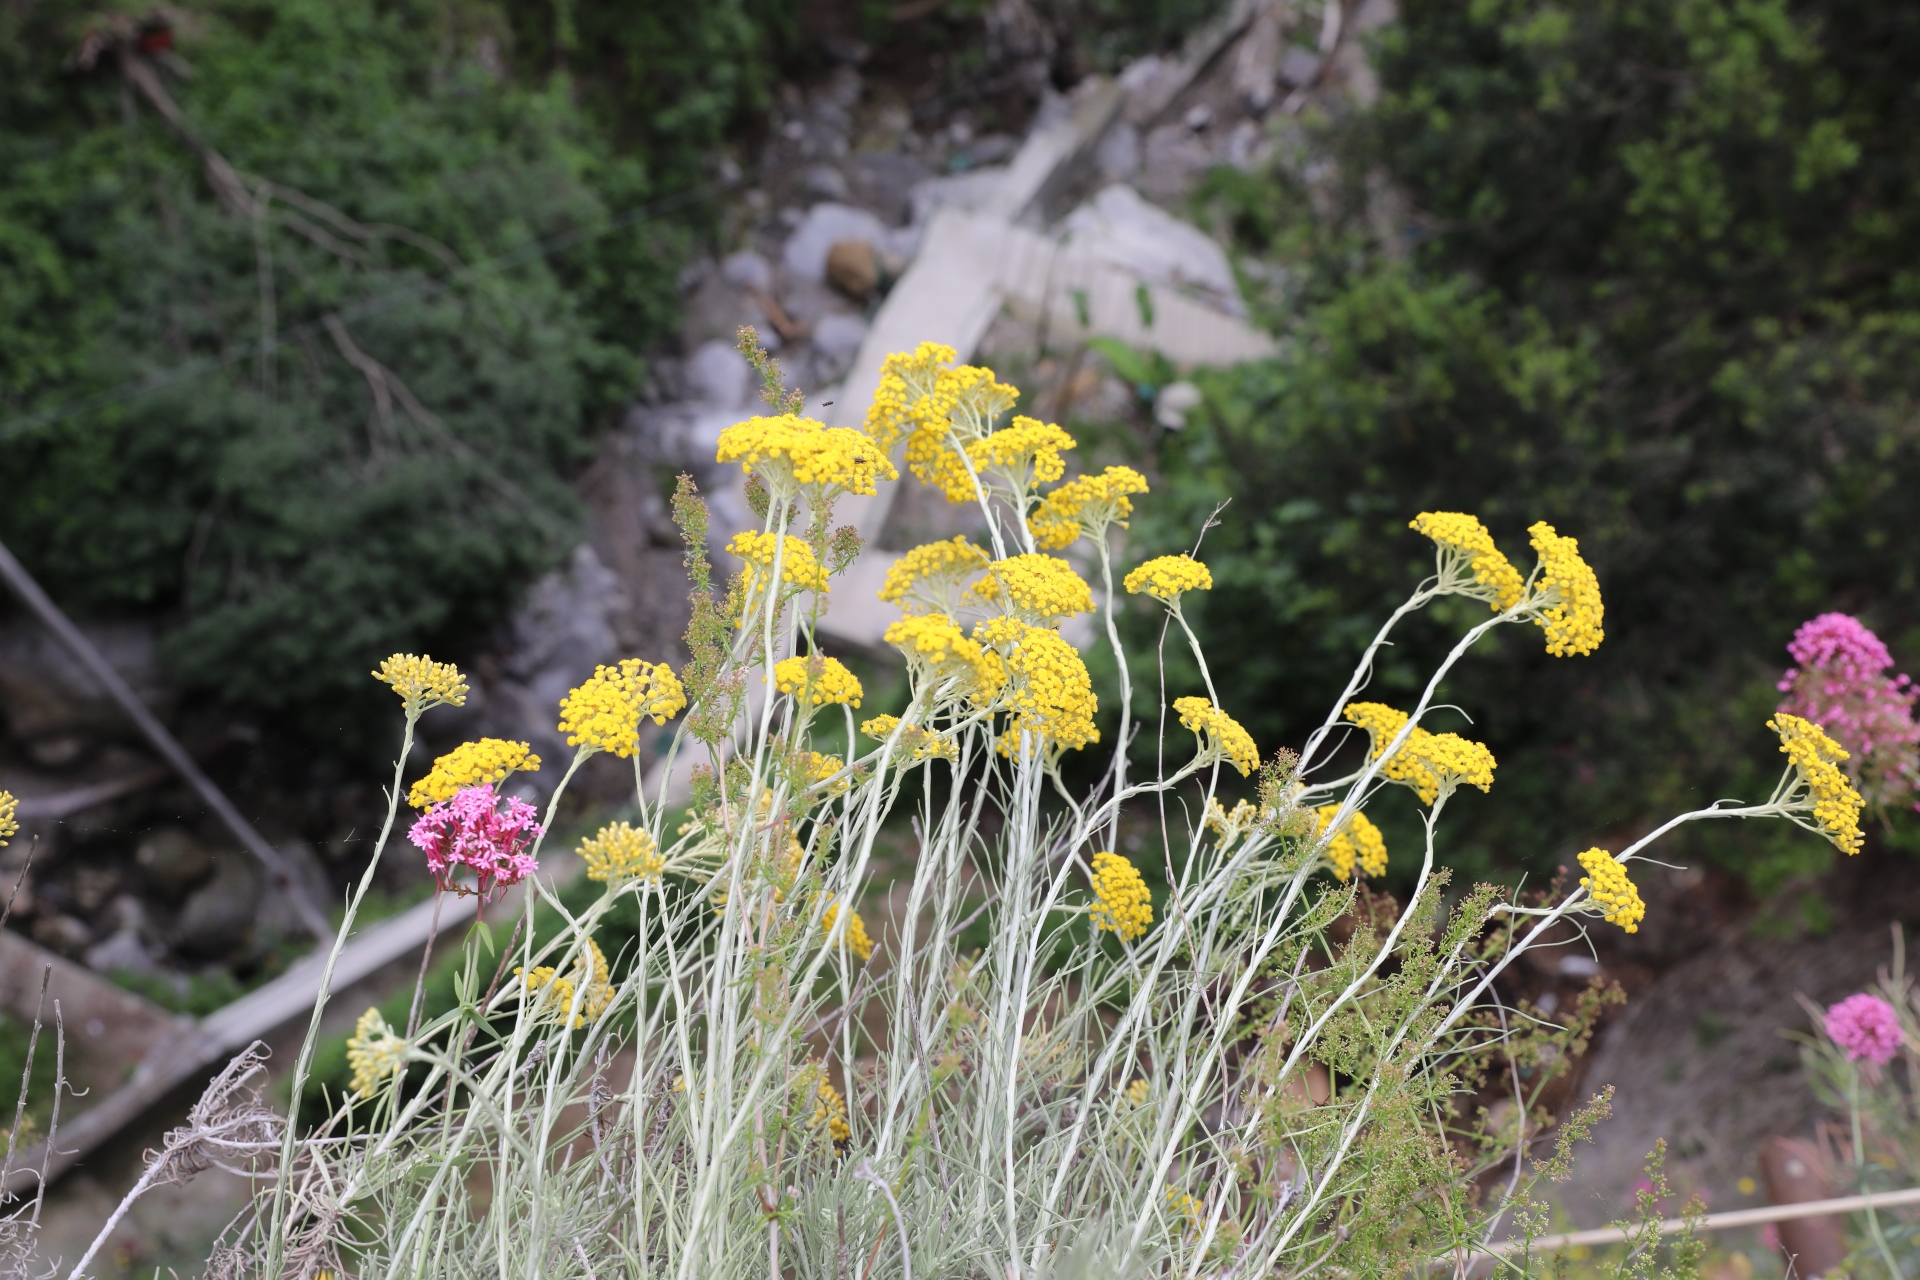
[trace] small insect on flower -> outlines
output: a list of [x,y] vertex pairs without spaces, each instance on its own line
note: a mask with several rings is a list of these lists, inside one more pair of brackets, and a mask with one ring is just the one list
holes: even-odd
[[490,783],[462,789],[450,800],[437,803],[415,820],[407,838],[424,852],[428,867],[440,889],[487,899],[539,869],[528,847],[544,831],[532,806],[514,797],[502,803]]
[[352,1071],[352,1084],[355,1095],[361,1098],[371,1098],[383,1080],[401,1073],[407,1064],[408,1042],[397,1034],[376,1008],[370,1007],[358,1019],[354,1034],[347,1042],[347,1058]]
[[389,685],[403,700],[407,714],[410,718],[435,705],[464,706],[468,685],[454,664],[433,662],[429,656],[396,653],[388,657],[372,674],[373,678]]
[[1578,882],[1603,909],[1603,920],[1621,927],[1628,934],[1637,933],[1639,924],[1645,917],[1645,906],[1623,864],[1605,849],[1594,847],[1578,855],[1579,863],[1590,873]]
[[1099,852],[1093,856],[1092,878],[1095,900],[1089,911],[1095,930],[1115,932],[1122,942],[1130,942],[1143,935],[1150,929],[1153,919],[1150,893],[1137,869],[1124,858],[1111,852]]
[[1898,1015],[1892,1005],[1877,996],[1862,992],[1850,996],[1827,1008],[1824,1019],[1825,1030],[1835,1044],[1846,1051],[1849,1061],[1867,1060],[1884,1066],[1898,1053],[1903,1041]]

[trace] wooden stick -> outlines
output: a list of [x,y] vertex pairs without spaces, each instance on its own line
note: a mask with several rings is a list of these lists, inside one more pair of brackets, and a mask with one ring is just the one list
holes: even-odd
[[[1675,1234],[1688,1229],[1715,1231],[1782,1221],[1906,1205],[1920,1204],[1920,1186],[1892,1192],[1866,1194],[1710,1214],[1690,1220],[1683,1218],[1663,1220],[1655,1228],[1657,1235]],[[1530,1241],[1506,1240],[1477,1251],[1481,1255],[1503,1256],[1524,1250],[1546,1252],[1570,1247],[1623,1242],[1645,1229],[1640,1227],[1606,1227],[1540,1238]]]

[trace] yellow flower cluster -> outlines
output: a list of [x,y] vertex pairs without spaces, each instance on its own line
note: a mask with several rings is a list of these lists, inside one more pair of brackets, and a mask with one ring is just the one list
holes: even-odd
[[[1453,733],[1433,734],[1416,726],[1380,770],[1381,777],[1413,788],[1424,803],[1431,805],[1443,793],[1450,794],[1462,782],[1488,792],[1497,763],[1487,747]],[[1378,759],[1407,720],[1406,714],[1383,704],[1359,702],[1349,704],[1342,710],[1346,720],[1368,731],[1371,743],[1369,759]]]
[[415,782],[409,792],[408,800],[412,807],[421,808],[450,799],[463,788],[484,784],[498,784],[514,771],[536,772],[541,768],[540,757],[531,753],[529,743],[485,738],[460,746],[435,760],[429,773]]
[[1003,655],[1012,687],[1006,705],[1013,715],[1000,750],[1010,753],[1021,732],[1030,733],[1060,748],[1078,749],[1100,739],[1093,719],[1098,705],[1087,669],[1078,652],[1055,631],[1007,617],[987,621],[975,628],[975,638]]
[[883,636],[884,641],[900,650],[921,679],[956,681],[956,692],[980,702],[990,701],[1006,683],[1006,667],[1000,656],[969,637],[946,615],[937,613],[907,617],[890,624]]
[[985,551],[972,543],[962,534],[951,539],[916,547],[903,555],[890,567],[879,595],[879,600],[897,605],[905,612],[925,611],[950,615],[956,611],[958,600],[956,593],[960,585],[989,566],[990,561]]
[[[863,963],[871,958],[874,946],[858,911],[849,913],[846,939],[849,951]],[[838,922],[840,906],[837,901],[830,901],[823,918],[823,928],[830,936]]]
[[623,659],[616,667],[598,666],[594,676],[569,692],[561,702],[558,731],[568,735],[566,743],[592,751],[606,751],[623,759],[637,755],[639,720],[650,716],[658,726],[679,713],[687,705],[683,686],[666,663],[650,664],[636,658]]
[[1850,755],[1816,723],[1785,713],[1779,713],[1767,724],[1781,736],[1782,748],[1808,792],[1802,808],[1810,810],[1821,832],[1838,848],[1850,856],[1859,852],[1864,842],[1858,819],[1865,801],[1836,763]]
[[371,674],[375,679],[387,684],[402,698],[409,716],[436,705],[463,706],[469,688],[455,664],[433,662],[427,655],[396,654],[390,656]]
[[1207,699],[1198,697],[1183,697],[1175,701],[1174,708],[1182,724],[1202,738],[1202,753],[1228,762],[1244,776],[1259,766],[1259,753],[1251,737],[1238,722]]
[[835,487],[854,494],[874,495],[878,479],[893,480],[898,473],[882,448],[867,434],[847,427],[829,428],[818,421],[789,414],[775,417],[755,417],[724,429],[719,438],[716,459],[719,463],[740,462],[744,471],[759,469],[777,493],[788,478],[802,486]]
[[[953,741],[916,726],[909,725],[901,732],[898,744],[899,750],[906,759],[917,761],[935,758],[957,761],[959,749]],[[892,735],[900,725],[899,717],[887,715],[872,718],[860,724],[861,731],[869,737],[883,741]]]
[[1607,923],[1616,924],[1629,934],[1637,932],[1639,923],[1645,917],[1645,907],[1623,864],[1605,849],[1595,847],[1579,854],[1577,859],[1589,874],[1578,882],[1603,908],[1603,918]]
[[1168,1186],[1167,1193],[1169,1211],[1176,1217],[1184,1219],[1187,1231],[1200,1231],[1206,1226],[1207,1216],[1204,1200],[1193,1196],[1175,1187]]
[[993,562],[990,572],[999,585],[1012,612],[1024,621],[1051,626],[1067,616],[1092,611],[1093,601],[1089,586],[1064,559],[1044,554],[1022,554]]
[[842,1096],[829,1080],[824,1065],[817,1062],[810,1064],[801,1071],[795,1083],[797,1093],[812,1093],[816,1103],[809,1126],[816,1131],[824,1130],[831,1142],[836,1146],[843,1146],[852,1140],[847,1107]]
[[971,501],[977,496],[973,475],[968,470],[974,456],[970,449],[964,460],[956,448],[967,448],[990,433],[994,420],[1017,404],[1018,390],[997,381],[990,370],[969,365],[941,372],[928,404],[915,413],[916,426],[906,445],[906,460],[911,471],[924,482],[941,490],[948,500],[956,503]]
[[[1489,532],[1474,515],[1455,512],[1422,512],[1409,525],[1436,543],[1443,558],[1451,556],[1471,570],[1476,586],[1461,592],[1487,601],[1494,612],[1502,612],[1522,602],[1526,595],[1524,579],[1496,546]],[[1442,578],[1450,576],[1443,565]]]
[[1124,858],[1111,852],[1101,852],[1094,855],[1092,861],[1092,880],[1095,898],[1090,914],[1095,930],[1115,932],[1122,942],[1129,942],[1145,934],[1151,926],[1153,919],[1151,896],[1139,872]]
[[613,994],[607,961],[598,944],[589,939],[587,955],[577,958],[568,975],[562,976],[554,966],[539,966],[529,971],[516,967],[515,972],[523,981],[526,993],[531,997],[538,996],[541,1017],[559,1021],[567,1020],[579,990],[580,1009],[571,1014],[570,1027],[578,1029],[599,1018],[611,1003]]
[[774,679],[779,692],[795,695],[799,701],[812,706],[836,704],[859,708],[863,695],[861,683],[847,667],[837,659],[817,653],[806,657],[794,656],[775,664]]
[[384,1019],[377,1008],[370,1007],[358,1019],[354,1034],[347,1042],[347,1057],[352,1073],[353,1093],[360,1098],[370,1098],[382,1081],[403,1071],[407,1062],[408,1045]]
[[10,791],[0,790],[0,847],[4,847],[19,830],[17,818],[17,799]]
[[865,430],[883,449],[890,450],[902,435],[934,425],[944,432],[953,406],[953,386],[941,387],[941,376],[957,357],[955,349],[938,343],[921,343],[914,352],[890,354],[883,362],[880,381],[867,414]]
[[1130,572],[1124,580],[1125,589],[1132,594],[1146,593],[1167,603],[1175,603],[1184,592],[1211,589],[1213,582],[1207,566],[1184,555],[1166,556],[1147,561]]
[[771,571],[777,550],[780,557],[781,580],[792,588],[824,592],[829,588],[828,574],[808,543],[794,536],[746,530],[734,536],[727,545],[727,551],[748,565],[748,590],[753,590],[760,574]]
[[1066,548],[1084,534],[1097,539],[1103,535],[1110,524],[1119,523],[1124,527],[1133,510],[1129,496],[1148,492],[1147,480],[1138,472],[1126,466],[1109,466],[1102,474],[1077,477],[1053,490],[1031,515],[1028,523],[1036,544],[1047,551]]
[[1214,832],[1219,843],[1224,846],[1230,844],[1254,827],[1257,820],[1257,811],[1254,805],[1244,800],[1237,802],[1232,811],[1228,812],[1217,799],[1209,799],[1204,814],[1203,825]]
[[628,881],[660,878],[665,868],[665,859],[659,852],[652,835],[621,820],[601,828],[597,834],[582,841],[577,851],[585,862],[587,879],[617,884]]
[[1547,632],[1546,649],[1553,656],[1588,655],[1605,639],[1602,627],[1604,608],[1596,576],[1579,554],[1577,538],[1559,536],[1551,525],[1539,521],[1529,528],[1530,540],[1539,557],[1539,576],[1534,585],[1535,598],[1551,601],[1536,613],[1536,622]]
[[[1387,851],[1381,831],[1363,813],[1355,812],[1344,826],[1328,840],[1325,852],[1336,878],[1343,882],[1349,880],[1356,864],[1364,877],[1376,877],[1384,874],[1387,864]],[[1339,805],[1329,805],[1316,809],[1315,838],[1322,836],[1338,812]]]
[[1075,449],[1078,443],[1059,426],[1024,416],[1015,416],[1008,426],[970,444],[967,452],[976,473],[992,470],[1005,475],[1016,488],[1025,490],[1035,483],[1051,483],[1060,479],[1065,469],[1061,451]]
[[1124,1099],[1130,1107],[1137,1108],[1145,1106],[1150,1096],[1150,1087],[1148,1081],[1143,1078],[1137,1078],[1128,1085],[1123,1093]]

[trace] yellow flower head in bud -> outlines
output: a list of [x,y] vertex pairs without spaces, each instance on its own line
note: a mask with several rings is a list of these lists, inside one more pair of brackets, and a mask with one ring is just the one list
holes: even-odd
[[1460,785],[1472,785],[1485,792],[1489,791],[1497,763],[1487,746],[1453,733],[1431,734],[1417,730],[1401,753],[1413,774],[1410,781],[1423,803],[1432,805],[1439,796],[1449,794]]
[[735,535],[727,545],[727,551],[748,565],[748,588],[750,593],[772,568],[777,553],[780,560],[780,578],[784,584],[797,590],[827,591],[829,586],[827,570],[818,560],[810,544],[794,536],[751,531],[746,531]]
[[1028,624],[1014,618],[997,618],[977,625],[973,638],[1003,657],[1009,684],[1006,706],[1013,714],[1000,749],[1009,755],[1022,733],[1030,733],[1057,748],[1078,749],[1100,739],[1093,719],[1099,705],[1086,667],[1078,652],[1054,630]]
[[578,956],[564,977],[554,966],[539,966],[529,971],[516,967],[515,975],[522,978],[526,995],[535,1001],[539,1018],[563,1023],[576,1030],[599,1018],[611,1003],[613,993],[607,961],[598,944],[588,939],[586,954]]
[[603,827],[594,836],[582,841],[578,851],[585,863],[587,879],[615,884],[637,880],[658,879],[664,871],[665,859],[659,852],[652,835],[621,821]]
[[[1344,882],[1350,879],[1356,863],[1364,877],[1376,877],[1384,874],[1387,864],[1387,851],[1381,831],[1362,813],[1354,812],[1344,826],[1329,839],[1324,852],[1337,879]],[[1316,808],[1315,839],[1323,836],[1340,808],[1337,804]]]
[[569,735],[566,743],[592,751],[605,751],[625,759],[638,754],[638,732],[640,719],[650,716],[658,726],[685,708],[684,688],[668,666],[630,658],[622,660],[617,667],[598,666],[594,676],[567,694],[560,704],[559,732]]
[[800,701],[809,705],[843,704],[858,710],[863,694],[861,683],[846,666],[837,659],[816,653],[807,657],[791,657],[776,664],[773,675],[779,692],[793,695]]
[[1139,872],[1124,858],[1111,852],[1095,853],[1092,862],[1092,880],[1095,900],[1089,911],[1095,930],[1115,932],[1122,942],[1130,942],[1146,933],[1153,922],[1151,896]]
[[[863,963],[869,960],[874,949],[874,945],[859,914],[850,911],[846,939],[849,951]],[[823,929],[830,937],[838,922],[840,907],[837,900],[829,903],[823,918]]]
[[[1461,583],[1452,587],[1456,592],[1486,601],[1494,612],[1502,612],[1520,603],[1526,597],[1524,579],[1495,545],[1490,534],[1475,516],[1456,512],[1421,512],[1409,526],[1437,543],[1441,583]],[[1461,582],[1464,572],[1473,574],[1470,586]]]
[[967,636],[943,613],[907,617],[890,624],[882,638],[903,653],[917,684],[951,682],[951,688],[942,692],[984,703],[992,700],[1007,681],[1005,666],[1000,656]]
[[1150,1087],[1148,1081],[1142,1077],[1130,1083],[1123,1092],[1123,1097],[1129,1106],[1137,1109],[1146,1105],[1150,1096]]
[[1596,576],[1579,554],[1577,539],[1558,535],[1550,524],[1539,522],[1529,527],[1530,539],[1539,557],[1539,575],[1534,584],[1534,598],[1542,603],[1535,614],[1535,621],[1547,632],[1546,649],[1552,656],[1589,655],[1602,642],[1604,609]]
[[1098,540],[1113,523],[1125,527],[1133,509],[1129,496],[1149,492],[1142,474],[1126,466],[1109,466],[1102,474],[1077,477],[1054,489],[1028,518],[1036,545],[1046,550],[1060,550],[1070,545],[1084,534]]
[[973,544],[962,534],[949,540],[923,545],[903,554],[889,569],[878,599],[896,605],[905,613],[934,613],[952,615],[961,599],[961,589],[967,581],[988,568],[991,562],[985,551]]
[[[970,444],[967,450],[975,474],[998,473],[1016,489],[1024,491],[1036,483],[1050,483],[1061,479],[1065,469],[1061,452],[1077,448],[1077,442],[1059,426],[1023,416],[1015,416],[1008,426]],[[968,491],[960,500],[974,496],[969,482]]]
[[17,818],[17,799],[10,791],[0,790],[0,847],[4,847],[19,830]]
[[436,759],[430,772],[415,782],[409,792],[408,801],[412,807],[421,808],[450,799],[460,791],[471,786],[499,783],[514,771],[536,772],[541,768],[540,757],[531,753],[529,743],[486,738],[464,744]]
[[803,486],[839,489],[853,494],[875,495],[877,479],[895,480],[898,473],[882,448],[868,434],[849,428],[829,428],[816,420],[789,415],[755,417],[727,428],[720,434],[716,459],[719,463],[740,462],[744,471],[758,471],[777,494],[790,482]]
[[1245,776],[1260,765],[1258,750],[1250,736],[1233,718],[1206,699],[1198,697],[1183,697],[1175,701],[1174,708],[1183,725],[1202,738],[1202,757],[1223,759]]
[[1065,560],[1044,554],[1024,554],[993,562],[989,573],[1000,586],[1009,610],[1024,621],[1040,625],[1051,625],[1068,616],[1093,611],[1091,590]]
[[1146,562],[1129,573],[1124,580],[1125,589],[1131,594],[1145,593],[1169,604],[1176,604],[1183,593],[1196,590],[1210,590],[1213,584],[1208,567],[1186,555],[1160,557]]
[[1801,825],[1810,825],[1800,819],[1804,815],[1811,815],[1812,827],[1850,856],[1859,852],[1864,842],[1858,819],[1865,802],[1837,763],[1850,757],[1848,752],[1811,721],[1785,713],[1778,713],[1767,723],[1782,739],[1781,751],[1789,756],[1790,766],[1799,776],[1787,802],[1792,818]]
[[887,715],[871,718],[860,725],[861,733],[882,742],[899,730],[898,751],[906,760],[917,761],[936,758],[957,762],[958,748],[953,741],[930,732],[918,726],[910,725],[901,730],[899,717]]
[[1604,849],[1596,847],[1579,854],[1577,859],[1589,874],[1578,882],[1603,909],[1603,917],[1606,922],[1617,925],[1629,934],[1638,932],[1638,925],[1645,915],[1645,907],[1623,864]]
[[416,715],[428,708],[439,705],[463,706],[469,688],[457,667],[449,663],[436,663],[425,655],[394,654],[383,661],[380,667],[371,673],[375,679],[387,684],[402,698],[409,715]]
[[408,1042],[397,1035],[377,1009],[371,1007],[358,1019],[354,1034],[347,1042],[347,1058],[351,1069],[354,1094],[361,1098],[370,1098],[383,1080],[401,1073],[407,1065]]
[[890,354],[883,362],[880,381],[867,415],[865,430],[883,449],[890,450],[901,437],[932,421],[944,426],[953,407],[950,386],[944,399],[940,396],[940,376],[957,357],[956,349],[936,343],[921,343],[914,352]]
[[1257,820],[1257,811],[1255,806],[1244,800],[1237,802],[1232,811],[1228,812],[1217,799],[1209,799],[1203,819],[1204,826],[1214,832],[1219,843],[1223,846],[1229,845],[1254,827]]

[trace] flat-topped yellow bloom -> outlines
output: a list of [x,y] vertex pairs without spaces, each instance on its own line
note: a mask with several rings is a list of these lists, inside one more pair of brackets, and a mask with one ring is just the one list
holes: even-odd
[[1050,483],[1061,479],[1065,468],[1062,452],[1076,448],[1078,443],[1057,425],[1017,414],[1008,425],[968,445],[968,455],[976,473],[995,471],[1002,473],[1018,488],[1026,489],[1035,483]]
[[629,759],[638,753],[639,720],[650,716],[658,726],[679,713],[686,705],[685,689],[667,664],[650,664],[638,659],[623,659],[616,667],[598,666],[593,677],[568,693],[560,704],[559,732],[566,734],[568,744]]
[[[1356,865],[1364,877],[1376,877],[1384,874],[1387,864],[1387,851],[1382,833],[1363,813],[1355,811],[1341,829],[1329,838],[1324,852],[1336,878],[1343,882],[1349,880]],[[1323,837],[1339,810],[1339,804],[1316,808],[1315,838]]]
[[1089,586],[1064,559],[1044,554],[1023,554],[993,562],[990,569],[991,576],[1001,589],[1001,595],[1012,612],[1026,621],[1042,625],[1051,625],[1068,616],[1093,611],[1093,600]]
[[899,730],[898,749],[907,759],[917,761],[936,758],[957,762],[959,748],[951,739],[934,734],[919,726],[908,725],[902,730],[899,717],[886,715],[871,718],[860,725],[861,732],[871,738],[882,741],[886,740]]
[[990,701],[1007,680],[1004,661],[976,639],[970,639],[945,613],[908,616],[889,625],[882,639],[901,651],[919,681],[955,681],[952,693],[981,702]]
[[593,836],[582,841],[577,851],[585,862],[587,879],[614,884],[638,880],[658,879],[664,871],[665,861],[650,833],[621,821],[603,827]]
[[463,744],[435,760],[429,773],[415,782],[409,792],[408,801],[412,807],[423,808],[450,799],[464,788],[485,784],[497,784],[516,771],[536,772],[541,768],[540,758],[531,752],[530,743],[485,738]]
[[1245,776],[1260,765],[1258,750],[1250,736],[1238,722],[1207,699],[1198,697],[1182,697],[1173,704],[1182,724],[1202,738],[1202,755],[1224,760]]
[[433,662],[429,656],[397,653],[388,657],[372,674],[375,679],[387,684],[402,698],[410,716],[435,705],[463,706],[469,688],[455,664]]
[[1620,926],[1628,934],[1636,933],[1645,913],[1645,906],[1624,865],[1605,849],[1596,847],[1578,854],[1578,862],[1590,873],[1578,882],[1603,909],[1604,921]]
[[1539,521],[1529,528],[1530,539],[1539,557],[1540,570],[1533,589],[1535,599],[1543,602],[1534,618],[1547,634],[1546,651],[1553,656],[1588,655],[1603,641],[1604,608],[1596,576],[1579,554],[1577,538],[1559,536],[1551,525]]
[[[1424,803],[1431,805],[1442,793],[1450,794],[1458,785],[1467,784],[1489,791],[1496,762],[1489,748],[1453,733],[1433,734],[1415,725],[1399,748],[1381,765],[1380,776],[1413,788]],[[1346,720],[1368,731],[1370,742],[1369,760],[1378,759],[1408,719],[1405,713],[1380,703],[1354,702],[1342,709]]]
[[[857,912],[849,912],[849,917],[846,938],[849,951],[863,963],[870,959],[874,948],[874,944],[867,931],[863,920]],[[838,921],[840,909],[838,900],[829,902],[822,924],[825,931],[830,937]]]
[[[999,382],[989,370],[968,365],[940,372],[934,394],[914,412],[915,428],[907,441],[905,456],[910,470],[925,483],[941,490],[948,500],[957,503],[975,500],[979,493],[972,453],[961,453],[993,431],[993,423],[1017,403],[1018,389]],[[932,405],[946,408],[945,417],[936,417]]]
[[745,531],[735,535],[728,543],[726,550],[748,565],[748,590],[754,590],[766,572],[771,572],[777,552],[780,559],[780,578],[788,587],[825,593],[829,586],[827,570],[818,560],[811,545],[798,537],[755,531]]
[[1524,579],[1499,550],[1483,524],[1472,514],[1453,512],[1421,512],[1409,526],[1437,543],[1442,581],[1457,580],[1462,569],[1472,573],[1473,584],[1454,587],[1458,593],[1487,601],[1494,612],[1502,612],[1522,602],[1526,595]]
[[1146,479],[1138,472],[1126,466],[1109,466],[1101,475],[1083,475],[1054,488],[1028,519],[1036,545],[1045,550],[1061,550],[1084,535],[1099,539],[1113,523],[1125,527],[1133,509],[1129,496],[1148,493]]
[[1150,894],[1138,870],[1124,858],[1111,852],[1101,852],[1094,855],[1092,861],[1092,877],[1095,899],[1089,913],[1095,930],[1115,932],[1122,942],[1130,942],[1146,933],[1154,920]]
[[801,486],[833,487],[861,495],[875,495],[877,480],[896,480],[898,473],[882,447],[868,434],[846,427],[831,428],[815,420],[789,414],[772,417],[755,417],[726,428],[719,437],[716,459],[720,463],[739,462],[745,471],[758,471],[778,493],[782,481],[789,480]]
[[1816,723],[1787,713],[1778,713],[1767,723],[1782,739],[1781,751],[1788,755],[1805,795],[1788,799],[1790,808],[1811,814],[1816,828],[1838,848],[1850,856],[1859,852],[1864,842],[1858,819],[1865,802],[1837,763],[1850,755]]
[[936,422],[943,430],[952,410],[953,386],[940,387],[940,376],[958,356],[954,348],[936,343],[922,343],[911,353],[892,353],[883,362],[880,381],[867,414],[865,431],[884,449],[889,451],[902,436]]
[[885,602],[895,604],[905,613],[928,612],[951,615],[957,611],[965,585],[992,563],[986,552],[961,534],[950,539],[922,545],[905,553],[889,568],[878,598]]
[[1210,572],[1206,565],[1183,554],[1160,557],[1147,561],[1130,572],[1124,580],[1125,589],[1132,594],[1144,593],[1170,604],[1177,603],[1180,596],[1189,591],[1211,589],[1213,584]]
[[1030,733],[1056,747],[1076,750],[1100,739],[1093,719],[1099,705],[1086,667],[1078,652],[1054,630],[1025,623],[1017,618],[1005,617],[984,622],[975,627],[974,638],[1003,657],[1009,681],[1005,704],[1013,714],[1000,750],[1011,755],[1021,733]]
[[838,659],[816,653],[805,657],[794,656],[777,663],[774,669],[775,685],[780,692],[793,695],[801,702],[815,706],[833,704],[846,705],[858,710],[863,696],[863,689],[857,677]]

